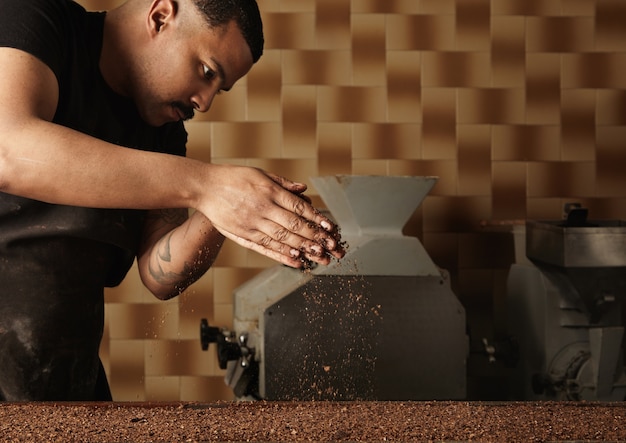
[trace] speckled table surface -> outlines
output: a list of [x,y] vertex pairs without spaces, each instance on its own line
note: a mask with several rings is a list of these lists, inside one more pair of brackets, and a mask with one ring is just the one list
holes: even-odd
[[260,402],[177,403],[32,403],[26,404],[0,403],[0,441],[164,442],[253,441],[344,441],[357,442],[390,441],[519,442],[626,441],[626,403],[546,402]]

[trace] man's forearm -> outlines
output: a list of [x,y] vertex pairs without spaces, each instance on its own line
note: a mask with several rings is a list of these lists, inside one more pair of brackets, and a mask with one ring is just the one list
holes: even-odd
[[3,137],[0,141],[0,191],[56,204],[63,204],[89,207],[151,209],[169,207],[193,208],[200,177],[212,166],[193,160],[171,155],[141,151],[117,146],[52,123],[37,120],[26,123],[23,127],[3,132]]
[[[210,268],[220,251],[224,238],[201,213],[195,212],[188,220],[181,220],[182,211],[153,211],[151,217],[159,217],[168,224],[182,224],[162,235],[163,229],[147,234],[146,242],[138,258],[139,271],[144,285],[156,296],[161,299],[167,299],[178,295],[199,278]],[[175,217],[179,219],[163,220],[163,218]],[[152,222],[148,219],[147,226]]]

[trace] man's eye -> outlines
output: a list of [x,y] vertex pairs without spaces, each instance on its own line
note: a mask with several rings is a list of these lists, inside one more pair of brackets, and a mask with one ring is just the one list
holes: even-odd
[[216,76],[216,72],[212,70],[212,69],[205,65],[203,65],[203,70],[204,76],[206,79],[211,80]]

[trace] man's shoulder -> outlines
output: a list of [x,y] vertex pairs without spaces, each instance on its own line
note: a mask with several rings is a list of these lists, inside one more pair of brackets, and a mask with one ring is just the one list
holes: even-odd
[[26,35],[48,30],[71,26],[83,16],[86,16],[87,12],[83,6],[76,2],[71,0],[0,0],[0,22],[3,26],[0,29],[0,38],[6,38],[18,32]]
[[82,22],[81,18],[87,14],[84,8],[74,1],[68,0],[0,0],[0,46],[16,48],[32,54],[48,65],[55,73],[59,74],[67,48],[67,42],[75,37],[75,29]]
[[85,12],[84,7],[72,0],[0,0],[0,9],[4,12],[1,16],[2,20],[12,20],[16,14],[25,16],[34,14],[36,15],[65,14],[80,13]]

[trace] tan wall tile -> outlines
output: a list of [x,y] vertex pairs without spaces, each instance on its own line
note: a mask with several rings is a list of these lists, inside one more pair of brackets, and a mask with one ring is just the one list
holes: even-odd
[[422,12],[420,0],[351,0],[351,10],[353,14],[362,14],[367,13],[371,14],[384,13],[405,13],[414,14]]
[[145,401],[167,401],[180,395],[180,377],[152,376],[147,376],[145,379],[145,388],[146,394]]
[[561,157],[560,127],[553,125],[495,125],[493,128],[493,160],[520,161],[558,161]]
[[563,15],[570,16],[582,16],[593,17],[596,12],[596,6],[597,0],[568,0],[562,2],[561,6]]
[[146,377],[162,376],[199,375],[215,375],[211,371],[211,364],[215,358],[215,352],[202,352],[198,333],[198,339],[194,340],[147,340],[145,344],[145,369]]
[[216,122],[220,121],[224,122],[243,121],[246,119],[246,104],[247,92],[246,94],[247,83],[244,78],[236,83],[232,89],[226,93],[221,93],[214,98],[211,108],[205,113],[195,112],[194,121],[201,122]]
[[247,254],[247,260],[246,265],[250,268],[265,268],[276,265],[276,262],[269,258],[256,252],[248,251]]
[[559,54],[534,53],[526,55],[526,123],[533,124],[559,124],[561,115],[561,81],[560,77],[561,61],[561,57]]
[[592,90],[565,90],[562,92],[561,103],[562,110],[561,115],[562,151],[560,160],[569,161],[595,161],[596,123],[596,91]]
[[145,340],[112,340],[109,347],[110,355],[109,372],[108,377],[113,398],[118,401],[145,401],[144,383],[145,377],[145,365],[144,358]]
[[457,114],[457,93],[455,89],[449,88],[423,88],[422,93],[422,110],[423,114],[422,131],[422,155],[424,159],[451,159],[456,158],[457,154],[456,132]]
[[456,2],[456,49],[460,51],[489,51],[491,44],[490,21],[491,17],[490,10],[490,6],[491,0],[467,0]]
[[492,2],[492,15],[510,15],[533,16],[545,16],[560,15],[561,11],[561,5],[563,1],[567,2],[568,0],[497,0]]
[[594,20],[590,17],[532,17],[527,19],[527,51],[532,52],[585,52],[593,49],[594,43]]
[[337,87],[325,86],[318,89],[318,121],[325,121],[356,122],[368,122],[373,123],[382,122],[386,121],[387,100],[385,87]]
[[459,125],[457,134],[458,142],[458,175],[459,179],[458,190],[458,195],[491,195],[492,189],[491,164],[491,149],[492,131],[490,125]]
[[318,173],[322,176],[326,175],[345,174],[350,173],[352,157],[352,128],[350,124],[342,123],[320,123],[318,126]]
[[387,117],[390,122],[421,122],[422,118],[421,97],[421,54],[417,51],[388,51],[386,67],[387,69],[387,92],[388,110]]
[[247,79],[246,116],[247,120],[260,122],[265,121],[273,121],[280,120],[282,110],[280,96],[281,98],[281,88],[284,81],[282,75],[282,63],[283,59],[281,51],[275,50],[265,50],[263,56],[245,78]]
[[283,53],[283,81],[284,85],[339,85],[350,86],[352,83],[352,60],[350,51],[344,50],[337,51],[319,50],[290,50]]
[[320,49],[332,49],[336,50],[343,49],[349,49],[351,45],[351,40],[350,23],[351,19],[350,8],[350,0],[316,0],[316,24],[316,47]]
[[316,49],[315,30],[315,12],[299,12],[295,13],[287,12],[271,12],[263,14],[263,23],[265,43],[267,49]]
[[527,218],[533,220],[557,220],[562,218],[564,214],[563,213],[564,205],[567,201],[571,201],[571,199],[552,198],[529,198],[527,203],[528,207],[528,211]]
[[[233,329],[233,316],[234,308],[233,304],[215,304],[215,315],[214,325],[225,328],[229,329]],[[220,371],[217,360],[216,359],[213,370],[213,373],[219,373]]]
[[521,87],[525,85],[526,77],[525,63],[526,63],[525,41],[526,29],[526,21],[524,17],[514,16],[491,16],[491,59],[492,79],[494,87]]
[[593,197],[589,198],[584,198],[576,199],[582,206],[589,209],[589,213],[593,214],[593,218],[599,220],[626,220],[626,206],[624,206],[625,199],[621,197],[608,198],[604,197]]
[[416,124],[355,124],[353,128],[353,142],[352,155],[354,159],[364,159],[368,158],[373,159],[419,159],[421,151],[420,144],[420,126]]
[[457,160],[420,160],[418,161],[394,161],[389,163],[389,175],[435,176],[439,178],[428,195],[433,196],[453,195],[457,193],[458,187]]
[[464,52],[456,51],[454,52],[428,51],[423,53],[422,64],[422,86],[427,87],[489,87],[491,84],[490,54],[486,52]]
[[193,158],[206,162],[210,162],[212,157],[211,146],[211,123],[199,121],[190,121],[185,124],[185,127],[188,133],[187,150],[187,156]]
[[172,338],[177,337],[179,333],[178,322],[178,300],[170,300],[166,302],[159,301],[149,304],[144,303],[140,304],[119,303],[109,304],[109,313],[116,321],[109,324],[109,334],[111,339],[149,339]]
[[227,239],[224,244],[214,264],[214,267],[241,266],[246,263],[246,250],[235,243],[234,241]]
[[220,376],[202,377],[192,377],[188,376],[180,377],[180,401],[198,401],[207,402],[223,400],[234,400],[232,389],[225,384],[224,377]]
[[597,97],[596,122],[599,125],[611,125],[622,126],[626,125],[626,91],[622,90],[597,90]]
[[[275,0],[279,5],[280,11],[287,12],[314,12],[316,5],[316,0]],[[259,8],[262,9],[262,5],[263,4],[259,3]],[[268,0],[261,0],[266,1]]]
[[364,14],[362,15],[354,15],[351,23],[352,35],[352,61],[353,65],[352,76],[353,84],[357,86],[376,86],[385,83],[386,75],[386,50],[385,45],[386,23],[386,19],[385,15]]
[[626,78],[623,73],[626,68],[626,54],[622,53],[582,53],[578,54],[564,54],[562,57],[562,68],[561,75],[563,88],[598,88],[602,89],[607,88],[622,89],[626,89]]
[[387,20],[387,49],[392,50],[434,50],[449,51],[455,49],[455,17],[452,15],[411,15],[391,14]]
[[414,0],[414,3],[418,5],[420,9],[418,12],[425,14],[450,15],[453,15],[455,11],[456,1],[454,0]]
[[282,150],[282,140],[281,125],[277,122],[258,123],[254,122],[239,122],[237,123],[216,123],[212,124],[212,152],[214,158],[227,157],[238,157],[242,158],[255,157],[268,157],[280,158]]
[[424,232],[462,232],[476,230],[480,225],[480,220],[487,220],[491,219],[491,197],[469,197],[429,196],[423,203],[422,208],[424,212]]
[[290,158],[307,158],[311,159],[317,157],[317,92],[315,86],[286,86],[283,90],[282,99],[283,119],[283,156]]
[[390,161],[386,160],[362,160],[356,159],[352,161],[352,169],[351,173],[357,175],[388,175],[390,170]]
[[626,19],[626,5],[623,1],[617,0],[598,0],[596,4],[595,25],[596,29],[595,50],[602,51],[618,51],[622,52],[626,50],[626,30],[624,26]]
[[[269,12],[277,12],[281,11],[281,4],[286,2],[286,0],[258,0],[257,3],[262,14]],[[310,3],[310,0],[303,0],[300,4]]]
[[493,198],[492,202],[493,210],[493,218],[496,220],[512,220],[525,219],[527,212],[527,196],[528,178],[527,163],[523,162],[494,162],[492,166],[493,188]]
[[215,305],[232,304],[233,302],[233,291],[244,283],[252,278],[259,273],[259,269],[249,268],[251,269],[242,269],[232,268],[214,268],[214,275],[215,280],[214,287],[214,292],[215,290],[214,301]]
[[216,268],[211,268],[202,278],[192,285],[182,294],[178,298],[179,323],[178,328],[177,338],[191,340],[197,340],[200,321],[203,318],[208,318],[212,320],[214,317],[214,306],[216,302],[214,295],[214,274]]
[[596,175],[597,196],[623,197],[626,193],[626,180],[624,177],[624,169],[626,165],[626,151],[624,148],[624,143],[626,139],[626,128],[622,126],[597,127]]
[[507,89],[499,88],[464,88],[459,90],[458,95],[458,123],[463,124],[519,124],[525,122],[525,97],[524,90],[516,88]]
[[594,162],[554,162],[550,163],[530,163],[528,166],[528,197],[549,197],[572,198],[584,196],[593,196],[595,191],[596,170]]

